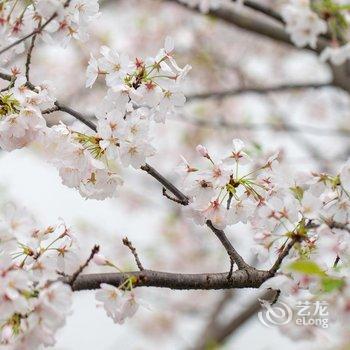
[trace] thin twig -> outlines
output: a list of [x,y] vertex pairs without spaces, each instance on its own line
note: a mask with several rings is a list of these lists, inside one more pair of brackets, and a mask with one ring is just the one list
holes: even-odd
[[283,261],[288,255],[290,251],[294,245],[300,238],[296,236],[297,237],[293,237],[287,245],[282,251],[278,257],[276,261],[270,270],[269,270],[272,275],[274,275],[280,267]]
[[212,99],[222,99],[226,97],[230,97],[250,93],[260,94],[277,93],[281,93],[291,91],[307,89],[315,89],[332,86],[332,83],[308,83],[304,84],[287,84],[275,86],[251,87],[245,87],[225,90],[221,91],[201,93],[189,95],[185,96],[187,101],[192,101],[211,98]]
[[31,43],[29,48],[28,51],[25,66],[26,70],[25,74],[27,82],[28,81],[30,81],[30,77],[29,77],[31,61],[32,57],[32,53],[35,45],[36,37],[37,39],[37,34],[36,34],[32,36]]
[[69,278],[69,282],[68,282],[72,288],[75,282],[78,277],[82,272],[89,264],[93,258],[95,254],[97,254],[99,251],[100,247],[97,245],[95,245],[92,249],[90,254],[88,258],[85,262],[85,263],[81,265],[75,273]]
[[231,259],[235,262],[239,270],[248,270],[253,268],[249,266],[235,249],[232,245],[231,243],[228,239],[223,230],[218,229],[214,226],[210,220],[207,220],[206,224],[212,231],[217,237],[225,248],[230,258]]
[[128,247],[133,255],[135,259],[137,265],[140,271],[143,271],[144,269],[142,264],[139,258],[136,250],[132,244],[132,243],[126,236],[122,241],[124,245]]
[[40,34],[43,29],[55,18],[57,17],[57,13],[54,13],[43,25],[36,29],[32,32],[21,38],[15,41],[1,50],[0,51],[0,55],[4,53],[10,49],[16,46],[30,38],[35,35]]
[[184,194],[174,185],[168,180],[164,177],[156,170],[148,164],[146,163],[145,165],[141,166],[141,169],[146,172],[154,178],[159,182],[170,192],[177,198],[182,205],[188,205],[189,203],[189,198]]
[[228,198],[226,208],[228,210],[230,209],[231,203],[233,196],[233,195],[230,191]]
[[97,128],[95,124],[80,113],[74,110],[73,109],[62,104],[57,101],[56,100],[55,105],[58,109],[59,110],[69,114],[76,118],[76,119],[80,121],[91,129],[96,132],[97,130]]

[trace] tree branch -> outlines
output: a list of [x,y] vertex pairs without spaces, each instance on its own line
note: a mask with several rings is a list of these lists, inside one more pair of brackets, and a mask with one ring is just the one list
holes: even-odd
[[[244,6],[262,14],[263,14],[283,24],[285,23],[281,15],[275,11],[271,8],[258,3],[253,1],[245,0],[243,2],[243,4]],[[237,0],[232,0],[232,2],[237,2]]]
[[163,176],[156,170],[148,164],[146,163],[145,165],[141,166],[141,169],[146,172],[154,178],[160,183],[179,200],[179,203],[183,205],[188,205],[189,203],[189,198],[179,190],[179,189]]
[[136,264],[140,271],[143,271],[144,269],[142,264],[138,256],[136,249],[132,244],[126,236],[122,241],[125,246],[129,248],[129,249],[133,255],[136,262]]
[[[133,287],[154,287],[167,288],[179,290],[203,290],[241,288],[258,288],[265,281],[272,276],[268,271],[264,271],[253,269],[249,275],[243,270],[233,271],[231,279],[227,279],[227,273],[212,273],[194,274],[172,273],[149,270],[125,272],[126,273],[105,273],[80,275],[76,280],[73,286],[73,291],[99,289],[101,283],[105,283],[113,285],[117,287],[131,277],[134,277]],[[63,281],[68,281],[64,277]]]
[[[261,309],[261,304],[259,300],[254,299],[251,303],[246,306],[243,311],[224,324],[207,332],[201,340],[200,345],[196,346],[195,350],[206,350],[211,346],[216,346],[221,345],[227,341],[232,334]],[[274,300],[277,291],[272,290],[268,290],[262,294],[258,299],[270,300]]]
[[85,263],[81,265],[73,275],[69,278],[67,282],[69,283],[72,288],[76,280],[83,271],[89,264],[93,258],[99,251],[100,247],[97,245],[95,245],[92,249],[90,254]]
[[267,94],[273,92],[279,92],[284,93],[282,92],[290,91],[306,89],[315,89],[332,86],[331,83],[310,83],[305,84],[288,84],[276,86],[264,87],[245,87],[234,89],[229,89],[221,91],[213,92],[201,93],[189,95],[186,96],[187,103],[196,100],[212,98],[213,99],[222,99],[226,97],[229,97],[243,94],[248,93],[263,94]]
[[26,79],[29,83],[30,80],[29,73],[30,73],[30,69],[32,54],[35,45],[36,37],[37,39],[37,34],[36,34],[32,36],[31,43],[29,48],[28,51],[25,65],[26,71],[25,73]]
[[91,129],[96,132],[97,130],[96,125],[91,121],[87,118],[85,116],[69,107],[64,105],[57,101],[56,100],[55,105],[57,108],[57,110],[62,111],[73,116],[75,118],[87,126]]
[[264,122],[258,123],[232,122],[224,120],[207,120],[192,118],[185,115],[180,115],[179,120],[190,123],[199,127],[216,128],[220,128],[236,130],[249,130],[256,131],[271,130],[275,132],[298,133],[310,134],[317,136],[324,136],[335,135],[345,137],[350,137],[350,130],[344,129],[333,129],[316,127],[302,124],[293,125],[291,124],[286,124],[285,122],[277,120],[276,122]]
[[[251,266],[247,264],[237,251],[235,249],[232,245],[230,241],[228,239],[223,230],[222,230],[215,228],[210,220],[209,219],[206,223],[207,225],[217,237],[225,248],[229,256],[236,264],[239,270],[247,270],[251,269]],[[232,271],[230,271],[230,272],[232,276]]]
[[288,255],[290,251],[294,245],[299,239],[298,235],[297,237],[293,237],[287,245],[282,251],[278,257],[276,261],[272,267],[269,271],[274,275],[278,270],[280,268],[281,264],[283,261]]
[[[291,40],[289,35],[280,24],[271,24],[256,18],[239,13],[225,6],[222,6],[217,9],[211,9],[207,14],[211,16],[222,20],[228,23],[236,26],[243,29],[269,38],[295,47],[294,43]],[[315,49],[308,46],[306,49],[316,52],[320,53],[326,46],[327,41],[322,38],[319,38],[317,47]],[[174,2],[191,10],[197,12],[199,11],[198,7],[191,7],[186,4],[181,2],[178,0],[168,0],[166,1]]]

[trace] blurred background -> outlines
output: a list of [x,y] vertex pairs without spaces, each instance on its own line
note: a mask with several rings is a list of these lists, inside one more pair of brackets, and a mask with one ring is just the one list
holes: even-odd
[[[92,51],[97,56],[101,45],[107,45],[135,57],[155,55],[168,34],[175,39],[176,58],[181,66],[189,64],[193,67],[186,82],[185,91],[188,99],[186,107],[163,125],[157,125],[153,135],[159,153],[148,162],[175,182],[179,182],[174,171],[182,155],[190,160],[196,157],[195,146],[200,143],[206,145],[212,154],[219,155],[230,146],[232,138],[241,138],[252,149],[266,153],[279,150],[289,171],[313,169],[335,173],[350,154],[350,101],[348,93],[332,85],[332,71],[328,65],[320,62],[316,54],[308,50],[302,50],[242,29],[215,16],[199,14],[174,1],[136,0],[106,0],[101,2],[101,16],[91,25],[89,42],[83,44],[72,41],[66,49],[40,43],[33,52],[32,83],[52,80],[57,99],[85,114],[92,114],[105,92],[102,81],[90,89],[85,89],[85,70]],[[27,208],[42,224],[53,224],[60,216],[76,231],[83,258],[87,255],[92,245],[99,242],[103,252],[125,270],[136,268],[131,254],[121,241],[126,236],[134,243],[145,268],[177,272],[221,272],[229,269],[226,253],[207,228],[196,226],[179,207],[162,196],[160,186],[142,171],[127,169],[123,177],[127,179],[117,199],[101,201],[84,200],[77,192],[62,185],[56,169],[41,160],[37,146],[0,155],[1,202],[12,201]],[[287,338],[276,329],[263,326],[257,319],[257,298],[262,292],[253,290],[213,291],[176,291],[146,288],[137,291],[146,304],[135,317],[122,326],[114,324],[96,304],[92,292],[75,293],[73,314],[69,317],[66,327],[60,332],[55,350],[95,349],[110,350],[125,348],[133,350],[164,349],[248,349],[255,350],[321,348],[314,341],[300,342]],[[248,227],[236,225],[226,232],[239,251],[251,262],[256,261],[251,251],[252,235]],[[47,116],[48,124],[54,124],[62,120],[67,124],[75,123],[68,115],[57,112]],[[232,7],[231,11],[255,20],[260,15],[246,8]],[[268,6],[278,6],[282,1],[260,1]],[[215,335],[214,341],[203,346],[209,333]],[[88,269],[99,271],[96,266]],[[20,58],[16,65],[23,64]]]

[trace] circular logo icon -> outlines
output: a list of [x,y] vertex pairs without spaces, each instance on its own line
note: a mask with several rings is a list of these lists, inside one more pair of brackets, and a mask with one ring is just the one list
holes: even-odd
[[258,314],[259,321],[264,325],[270,328],[285,325],[289,323],[292,319],[293,315],[292,309],[286,304],[280,301],[276,302],[273,306],[268,301],[259,299],[260,302],[263,308]]

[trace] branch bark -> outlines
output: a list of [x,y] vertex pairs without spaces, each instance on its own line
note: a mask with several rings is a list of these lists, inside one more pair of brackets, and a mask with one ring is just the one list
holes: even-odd
[[[248,274],[243,270],[238,270],[233,272],[231,278],[227,280],[227,273],[211,273],[195,274],[173,273],[149,270],[125,272],[126,273],[113,273],[83,274],[77,277],[72,287],[73,291],[99,289],[101,283],[105,283],[113,285],[117,287],[131,277],[135,277],[135,281],[132,287],[154,287],[167,288],[179,290],[199,290],[221,289],[244,288],[257,288],[271,276],[270,272],[254,269]],[[66,279],[63,278],[64,281],[70,281]]]

